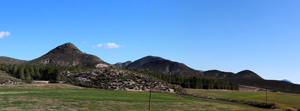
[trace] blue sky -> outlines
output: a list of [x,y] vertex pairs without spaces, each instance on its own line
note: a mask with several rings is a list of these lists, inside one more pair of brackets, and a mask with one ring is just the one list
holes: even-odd
[[7,56],[20,59],[30,60],[41,56],[57,46],[69,42],[74,43],[78,48],[84,52],[95,55],[110,63],[123,62],[129,60],[133,61],[148,55],[158,56],[175,61],[183,63],[192,68],[202,70],[207,70],[216,69],[224,71],[237,72],[247,69],[254,71],[264,78],[278,80],[287,79],[293,82],[300,84],[300,16],[300,0],[146,0],[109,0],[105,1],[95,0],[84,1],[70,0],[5,0],[1,1],[0,30],[0,56]]

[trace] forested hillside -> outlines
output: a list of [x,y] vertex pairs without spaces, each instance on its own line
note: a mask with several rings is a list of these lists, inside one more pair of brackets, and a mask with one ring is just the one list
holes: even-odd
[[4,64],[0,64],[0,70],[4,71],[9,74],[10,74],[14,77],[18,78],[25,81],[25,82],[30,83],[33,81],[31,80],[49,80],[53,82],[59,81],[60,79],[60,72],[64,70],[77,71],[90,69],[92,68],[86,67],[73,67],[63,66],[59,66],[33,65],[15,65],[17,64],[11,65],[13,64],[8,65]]

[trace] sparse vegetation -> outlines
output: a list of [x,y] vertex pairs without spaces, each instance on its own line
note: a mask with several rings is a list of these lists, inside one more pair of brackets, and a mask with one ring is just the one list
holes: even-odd
[[[265,102],[266,100],[266,93],[264,92],[251,92],[239,91],[221,90],[211,90],[193,89],[186,89],[188,94],[198,94],[206,96],[210,96],[214,97],[223,98],[235,99],[252,101]],[[281,109],[288,109],[292,107],[295,108],[300,108],[300,95],[298,94],[281,93],[273,92],[268,92],[268,102],[270,103],[274,103],[278,104]]]

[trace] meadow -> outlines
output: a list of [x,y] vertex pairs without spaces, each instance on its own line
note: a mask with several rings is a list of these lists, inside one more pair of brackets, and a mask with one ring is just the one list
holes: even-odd
[[[212,90],[194,89],[186,89],[188,93],[193,94],[197,94],[202,95],[215,97],[222,98],[226,98],[244,100],[253,101],[266,102],[266,92],[253,92],[241,91],[223,90]],[[277,92],[268,92],[267,95],[267,99],[268,103],[274,103],[278,104],[281,109],[285,109],[300,108],[300,94],[283,93]]]
[[[22,84],[20,85],[4,85],[0,86],[0,106],[1,110],[113,110],[122,111],[127,110],[136,111],[134,110],[143,111],[148,110],[149,92],[120,91],[113,90],[109,90],[86,88],[74,86],[66,84]],[[226,110],[230,111],[239,110],[246,110],[251,111],[255,110],[260,111],[269,110],[254,107],[242,104],[213,100],[192,97],[190,96],[184,96],[175,94],[155,92],[152,92],[151,103],[151,111],[185,111],[187,110],[204,111],[220,110],[221,111]]]

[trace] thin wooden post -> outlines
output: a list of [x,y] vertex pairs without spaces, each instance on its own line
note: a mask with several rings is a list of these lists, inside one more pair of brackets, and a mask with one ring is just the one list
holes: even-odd
[[267,87],[266,89],[266,104],[267,102]]

